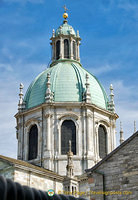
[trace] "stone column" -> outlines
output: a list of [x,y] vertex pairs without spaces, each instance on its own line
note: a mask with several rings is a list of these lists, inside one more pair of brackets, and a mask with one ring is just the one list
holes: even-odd
[[37,123],[38,129],[38,152],[37,159],[39,159],[41,165],[42,160],[41,162],[42,157],[42,153],[43,155],[42,150],[42,144],[43,146],[42,141],[42,130],[43,132],[42,127],[42,121],[38,121],[38,125]]
[[[21,160],[22,158],[22,148],[21,137],[21,133],[20,132],[16,133],[18,134],[18,159]],[[17,131],[19,131],[18,129]]]
[[56,58],[55,57],[55,41],[52,41],[52,60],[53,62]]
[[84,163],[83,168],[84,166],[84,171],[87,167],[88,169],[87,164],[87,124],[86,119],[87,121],[86,116],[86,109],[84,106],[82,111],[83,113],[83,137],[84,151],[83,155]]
[[63,38],[61,36],[60,41],[60,59],[63,59]]
[[117,121],[113,120],[113,127],[112,125],[113,129],[113,145],[111,151],[115,149],[116,147],[116,122]]
[[110,133],[110,127],[105,126],[106,130],[106,153],[108,154],[110,151],[110,142],[109,142],[111,137],[109,136],[111,136]]
[[83,134],[83,139],[82,137],[83,141],[83,153],[85,156],[86,152],[86,133],[85,129],[86,131],[85,127],[86,123],[85,125],[85,110],[83,107],[82,112],[82,120],[83,126],[82,130]]
[[50,131],[50,122],[51,122],[50,118],[50,114],[48,112],[45,116],[46,120],[46,134],[45,139],[46,137],[46,144],[44,141],[45,144],[43,145],[46,145],[46,151],[44,153],[44,167],[50,170],[51,170],[51,158],[50,160],[51,156],[51,150],[50,152],[51,148],[51,144]]
[[47,129],[47,135],[46,148],[49,152],[50,150],[50,141],[51,143],[50,138],[50,114],[48,114],[46,115],[47,127],[46,125]]
[[75,60],[77,60],[77,42],[75,40],[75,56],[76,54]]
[[90,135],[89,122],[89,116],[86,110],[86,137],[87,145],[86,143],[87,153],[88,156],[90,149]]
[[70,42],[70,58],[73,59],[73,39],[71,37]]
[[54,41],[54,60],[56,60],[56,42],[58,41]]
[[81,62],[80,61],[80,57],[79,48],[80,43],[81,42],[77,41],[77,61]]
[[29,148],[29,131],[27,127],[25,127],[24,138],[24,160],[28,160]]
[[86,144],[87,148],[87,168],[89,168],[93,166],[94,164],[95,159],[93,158],[95,158],[93,152],[92,148],[93,149],[92,145],[93,143],[92,131],[93,131],[92,127],[90,123],[91,123],[91,115],[87,113],[86,118],[86,130],[87,142],[87,146]]
[[42,137],[43,141],[43,164],[42,164],[44,168],[46,165],[46,158],[47,144],[47,124],[46,117],[44,114],[43,121],[43,131],[42,129],[43,133],[43,139]]
[[95,122],[95,151],[96,161],[100,160],[99,159],[99,147],[98,134],[98,122]]
[[20,119],[21,127],[20,131],[21,129],[21,136],[22,150],[22,159],[24,160],[25,159],[24,155],[26,154],[24,154],[25,148],[24,144],[25,146],[24,139],[25,135],[25,131],[24,122],[25,124],[24,119],[24,114]]
[[17,125],[16,128],[16,137],[18,141],[18,145],[17,154],[18,159],[22,159],[22,137],[23,133],[22,130],[21,119],[19,118],[17,119],[16,120]]

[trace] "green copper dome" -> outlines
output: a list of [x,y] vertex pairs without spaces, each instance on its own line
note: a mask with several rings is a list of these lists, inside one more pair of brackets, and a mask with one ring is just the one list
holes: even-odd
[[104,109],[107,109],[107,106],[108,98],[103,88],[95,76],[94,76],[85,70],[79,63],[72,60],[67,60],[63,59],[65,60],[59,60],[52,64],[52,66],[44,71],[36,77],[29,87],[24,98],[24,102],[26,103],[26,109],[28,109],[39,105],[45,102],[45,97],[47,86],[47,74],[50,73],[50,84],[51,82],[50,88],[53,93],[54,93],[54,97],[53,101],[56,102],[82,102],[83,98],[83,93],[85,92],[86,88],[86,72],[89,76],[89,80],[91,97],[91,103],[96,105]]
[[56,36],[57,36],[61,34],[66,35],[70,35],[71,34],[75,36],[76,36],[76,34],[73,28],[73,27],[66,23],[64,23],[56,30],[55,35]]

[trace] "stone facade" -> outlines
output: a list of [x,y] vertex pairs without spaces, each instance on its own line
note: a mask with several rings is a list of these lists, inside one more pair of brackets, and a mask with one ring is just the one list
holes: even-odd
[[28,145],[29,131],[32,125],[37,125],[38,131],[38,151],[37,158],[29,162],[53,171],[61,175],[66,175],[67,155],[61,155],[61,126],[64,120],[71,120],[75,123],[76,129],[76,155],[73,156],[74,168],[74,175],[80,175],[84,173],[85,169],[89,168],[95,165],[101,158],[99,157],[98,128],[101,124],[104,126],[107,133],[107,153],[109,153],[114,149],[116,145],[115,138],[115,123],[117,115],[106,110],[99,108],[94,105],[86,103],[46,103],[34,108],[30,109],[26,111],[20,112],[15,116],[17,120],[17,128],[18,150],[18,159],[28,161]]
[[[55,173],[49,170],[36,166],[24,161],[18,160],[3,156],[0,155],[0,175],[4,176],[5,178],[9,178],[16,182],[21,183],[19,184],[24,185],[35,188],[40,190],[47,191],[50,189],[53,189],[55,193],[60,194],[70,195],[72,194],[77,197],[82,196],[80,197],[85,197],[84,192],[86,189],[86,184],[88,185],[88,183],[86,174],[76,177],[62,176]],[[89,187],[87,185],[87,190],[88,188]]]
[[9,157],[0,156],[0,175],[2,175],[6,178],[9,178],[16,182],[20,183],[22,185],[26,185],[30,187],[31,187],[45,191],[48,191],[49,189],[53,189],[57,194],[59,190],[62,194],[64,188],[63,183],[64,177],[61,176],[56,174],[51,171],[46,170],[28,163],[14,159],[8,158]]
[[[86,170],[88,174],[89,180],[88,178],[89,186],[89,191],[91,191],[91,199],[96,200],[111,200],[109,199],[118,200],[131,200],[138,199],[138,132],[134,134],[108,155],[100,162],[95,166],[92,169]],[[101,194],[98,194],[98,192],[101,193],[101,191],[105,191],[105,195]],[[93,192],[97,192],[97,194],[95,193]]]

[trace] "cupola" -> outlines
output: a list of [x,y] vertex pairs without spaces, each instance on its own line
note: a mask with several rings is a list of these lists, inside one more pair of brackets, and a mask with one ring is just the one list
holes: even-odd
[[51,38],[52,52],[52,61],[55,61],[61,59],[69,59],[73,60],[80,61],[79,47],[81,38],[80,39],[79,32],[78,30],[76,35],[75,31],[72,26],[69,25],[67,19],[68,18],[67,9],[68,8],[64,7],[65,10],[63,16],[64,20],[62,25],[60,25],[58,29],[55,31],[53,28],[53,33]]

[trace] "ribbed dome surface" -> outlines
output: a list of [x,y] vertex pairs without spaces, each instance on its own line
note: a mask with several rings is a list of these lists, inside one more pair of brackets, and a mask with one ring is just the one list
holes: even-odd
[[74,31],[73,27],[66,23],[64,23],[56,30],[55,35],[56,36],[60,35],[58,34],[68,35],[73,34],[71,35],[76,35],[75,31]]
[[70,60],[62,60],[58,61],[51,67],[42,72],[41,74],[36,77],[29,87],[26,93],[24,100],[26,103],[26,109],[34,107],[41,104],[45,102],[46,87],[47,77],[47,73],[50,73],[51,91],[54,92],[54,102],[81,102],[82,100],[82,95],[85,91],[86,85],[85,87],[86,79],[86,73],[90,74],[89,75],[90,90],[91,96],[91,102],[96,105],[102,108],[107,109],[107,105],[108,99],[106,94],[103,88],[99,82],[93,75],[88,72],[77,62]]

